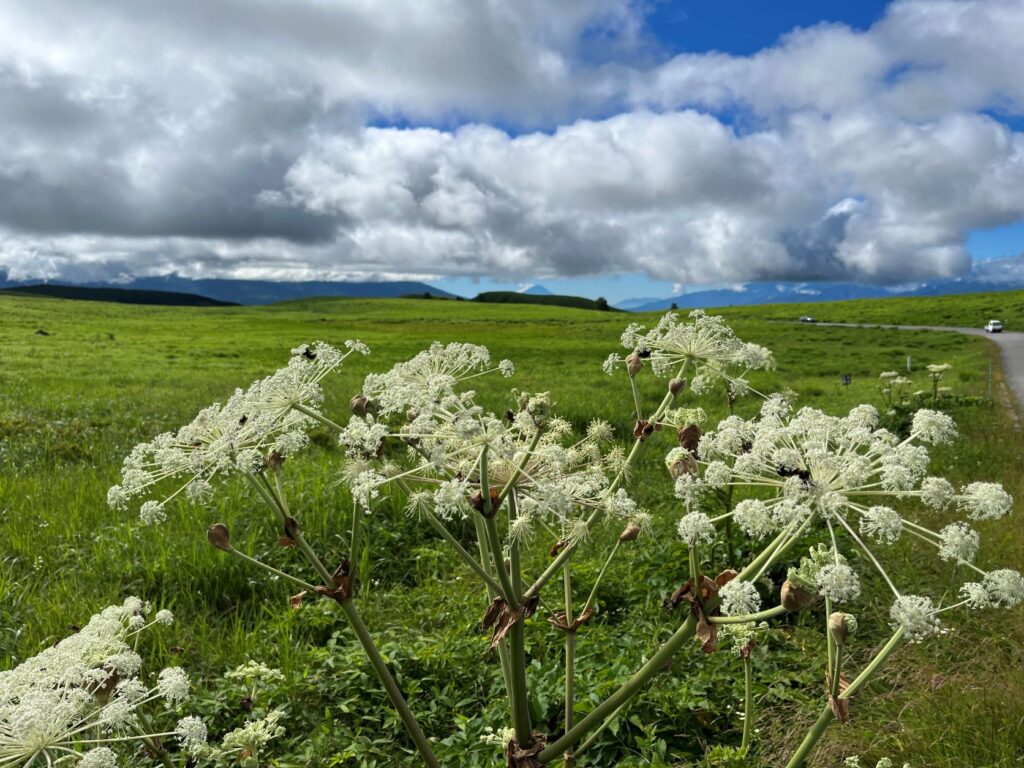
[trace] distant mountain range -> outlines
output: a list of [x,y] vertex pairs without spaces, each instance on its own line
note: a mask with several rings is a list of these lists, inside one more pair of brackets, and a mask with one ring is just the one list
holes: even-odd
[[[329,281],[287,282],[223,279],[189,279],[173,274],[164,276],[136,278],[128,282],[85,282],[72,284],[81,287],[103,289],[124,289],[189,294],[227,303],[249,305],[268,304],[282,301],[315,297],[387,298],[429,295],[440,298],[455,298],[454,295],[419,281],[393,281],[357,282]],[[48,285],[72,285],[64,281],[10,281],[6,272],[0,271],[0,288],[17,288],[44,283]]]
[[827,302],[853,299],[918,296],[931,296],[1024,289],[1024,281],[996,282],[965,278],[936,280],[913,288],[897,289],[851,283],[790,283],[766,282],[748,283],[737,289],[720,289],[699,291],[661,299],[632,299],[620,302],[615,306],[634,312],[661,311],[671,308],[673,304],[678,308],[703,308],[765,304]]

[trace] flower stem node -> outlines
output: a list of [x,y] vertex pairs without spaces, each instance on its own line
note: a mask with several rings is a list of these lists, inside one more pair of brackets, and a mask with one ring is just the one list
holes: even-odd
[[638,420],[633,431],[633,437],[638,440],[643,441],[655,431],[655,425],[646,420]]
[[545,734],[535,732],[531,734],[532,744],[526,747],[520,746],[515,739],[510,740],[505,749],[505,756],[507,760],[507,768],[541,768],[543,764],[537,757],[546,746],[548,740]]
[[208,528],[207,535],[208,540],[211,545],[226,552],[231,552],[233,548],[230,542],[228,527],[220,522],[212,525]]
[[500,497],[499,490],[494,487],[489,488],[490,506],[489,510],[485,507],[483,494],[479,490],[474,493],[470,499],[470,503],[473,508],[482,515],[487,518],[492,518],[497,514],[500,504]]
[[673,397],[676,397],[686,389],[688,383],[686,378],[674,378],[669,381],[668,388]]

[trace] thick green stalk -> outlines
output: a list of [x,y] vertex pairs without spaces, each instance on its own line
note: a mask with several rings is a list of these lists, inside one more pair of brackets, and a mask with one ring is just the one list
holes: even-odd
[[432,768],[439,768],[440,764],[437,759],[430,744],[411,711],[355,606],[351,599],[341,600],[341,605],[362,646],[390,699],[426,764]]
[[[834,714],[830,706],[826,704],[815,723],[811,727],[801,744],[788,762],[785,768],[802,768],[822,737],[834,718]],[[898,646],[906,632],[901,628],[895,632],[886,644],[868,665],[838,697],[840,699],[849,699],[862,687],[867,683],[888,657]]]
[[359,549],[361,536],[362,519],[362,512],[353,503],[352,508],[353,516],[351,532],[350,552],[351,572],[353,574],[352,583],[352,594],[355,595],[357,591],[357,585]]
[[[565,732],[569,732],[574,725],[575,683],[575,648],[576,634],[575,630],[570,629],[565,632]],[[565,622],[567,626],[571,627],[573,620],[571,578],[571,567],[568,562],[563,569],[564,598],[565,610]],[[565,768],[571,768],[575,761],[573,750],[571,746],[564,754],[564,762]]]
[[736,616],[712,616],[708,617],[709,623],[716,624],[735,624],[746,623],[764,620],[782,615],[788,612],[783,606],[780,605],[751,614]]
[[745,702],[744,707],[744,723],[741,747],[745,749],[749,748],[753,731],[754,718],[753,705],[752,678],[752,663],[749,654],[743,657]]
[[[493,562],[487,542],[482,516],[478,515],[472,515],[476,532],[481,567],[489,573],[493,573]],[[504,684],[506,691],[512,690],[512,682],[511,665],[507,643],[501,642],[497,648],[502,670]],[[497,597],[505,598],[500,587],[491,575],[488,585],[489,596],[492,601]],[[510,717],[513,717],[514,708],[510,699]]]

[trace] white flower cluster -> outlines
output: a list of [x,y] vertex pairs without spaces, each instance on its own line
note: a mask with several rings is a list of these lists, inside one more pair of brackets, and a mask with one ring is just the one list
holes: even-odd
[[176,478],[181,484],[162,501],[149,500],[142,505],[140,515],[145,523],[162,522],[166,517],[164,504],[181,493],[194,500],[203,501],[212,493],[211,482],[215,477],[237,472],[257,473],[272,456],[283,458],[301,450],[308,442],[308,431],[323,400],[321,380],[339,367],[351,353],[368,354],[368,348],[359,341],[348,341],[345,353],[323,342],[294,349],[288,365],[270,376],[255,382],[246,390],[239,389],[223,404],[217,403],[202,410],[194,420],[176,431],[160,434],[150,442],[137,445],[124,461],[121,483],[108,490],[108,503],[114,509],[124,509],[130,500],[143,494],[151,487],[169,478]]
[[[745,534],[758,540],[778,533],[786,540],[814,528],[827,529],[833,545],[814,550],[789,577],[835,601],[856,600],[861,590],[859,577],[835,545],[837,535],[848,539],[880,573],[895,595],[891,619],[915,640],[939,630],[937,613],[956,606],[936,607],[929,598],[901,594],[868,543],[888,545],[908,535],[935,547],[940,558],[974,569],[983,578],[964,587],[960,604],[975,607],[1017,605],[1024,600],[1024,581],[1015,570],[986,572],[972,565],[979,547],[979,535],[963,522],[952,522],[939,531],[932,531],[896,509],[905,500],[919,500],[936,511],[956,509],[974,521],[1003,518],[1012,510],[1013,500],[1000,485],[988,482],[972,482],[957,492],[946,479],[928,476],[929,455],[927,446],[951,442],[957,431],[950,417],[934,410],[920,409],[913,418],[909,437],[902,440],[879,426],[876,409],[862,404],[843,417],[830,416],[816,409],[804,408],[796,412],[778,396],[766,400],[757,419],[747,420],[732,415],[700,438],[697,454],[700,472],[684,472],[676,480],[676,494],[686,502],[688,511],[679,524],[679,534],[692,546],[712,543],[716,534],[708,517],[692,509],[706,491],[748,488],[759,497],[739,500],[728,514]],[[740,605],[739,585],[728,590],[729,605]],[[667,458],[679,458],[678,449]]]
[[[482,458],[486,461],[488,483],[495,494],[507,486],[515,491],[516,512],[507,523],[508,538],[520,542],[530,541],[534,528],[542,522],[560,527],[567,538],[584,538],[589,526],[580,524],[582,516],[592,511],[646,528],[650,517],[621,490],[609,492],[610,477],[624,466],[621,449],[606,449],[613,432],[605,420],[591,423],[584,438],[567,444],[572,425],[552,415],[548,394],[515,393],[516,404],[502,419],[475,403],[475,392],[461,388],[464,381],[492,372],[511,373],[511,363],[492,368],[488,349],[474,344],[436,344],[383,374],[372,374],[365,379],[363,393],[376,412],[352,418],[340,437],[349,455],[365,463],[352,465],[345,476],[356,497],[366,500],[383,485],[400,485],[408,495],[408,512],[415,515],[432,514],[444,521],[469,515],[474,495],[481,506],[485,504],[480,489]],[[408,461],[403,467],[386,460],[375,461],[388,441],[406,445]]]
[[[726,380],[733,396],[744,394],[748,388],[743,378],[748,371],[774,368],[774,361],[771,351],[762,346],[741,341],[721,317],[708,315],[702,310],[695,310],[689,314],[690,322],[681,322],[676,313],[667,313],[650,331],[635,323],[630,325],[622,335],[621,342],[626,349],[648,363],[657,375],[666,375],[685,367],[690,378],[690,387],[697,395],[707,390],[715,381]],[[602,367],[609,374],[625,362],[617,355],[611,355]]]
[[160,672],[156,685],[148,685],[139,677],[143,661],[133,647],[140,632],[157,624],[166,624],[173,620],[168,611],[160,611],[152,621],[145,619],[149,609],[137,598],[127,598],[122,605],[108,607],[90,619],[80,631],[8,671],[0,672],[0,766],[49,765],[64,761],[79,748],[86,748],[80,763],[88,768],[112,768],[118,757],[110,746],[147,738],[138,710],[160,699],[172,706],[180,703],[188,696],[189,680],[181,668],[168,668]]

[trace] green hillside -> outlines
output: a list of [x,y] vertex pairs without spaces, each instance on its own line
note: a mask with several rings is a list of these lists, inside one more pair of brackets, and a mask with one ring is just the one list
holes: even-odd
[[[286,677],[276,695],[287,711],[281,765],[418,766],[354,638],[326,600],[291,610],[288,589],[208,547],[203,531],[213,521],[226,521],[237,546],[283,568],[298,566],[295,550],[278,547],[279,529],[241,483],[226,483],[206,506],[173,505],[163,526],[143,527],[134,513],[112,513],[104,498],[131,446],[189,421],[198,410],[286,363],[291,348],[304,341],[362,339],[373,349],[369,358],[353,357],[329,386],[325,412],[342,422],[364,375],[412,355],[434,340],[479,342],[517,365],[515,377],[474,379],[482,403],[502,414],[509,405],[508,387],[550,392],[557,411],[579,430],[595,416],[609,420],[623,446],[629,443],[634,421],[628,380],[600,370],[632,316],[542,305],[486,305],[457,301],[317,299],[264,307],[160,307],[0,295],[0,668],[11,666],[52,643],[95,610],[133,593],[176,612],[178,625],[161,631],[178,652],[161,651],[157,662],[186,666],[197,679],[211,680],[250,657],[281,669]],[[504,724],[508,708],[499,695],[501,669],[478,626],[485,607],[465,570],[429,527],[403,513],[401,498],[385,499],[369,518],[361,609],[446,766],[503,765],[493,745],[482,742],[483,728]],[[1024,666],[1020,659],[1021,612],[947,616],[953,635],[902,648],[872,694],[855,699],[853,723],[830,731],[814,768],[835,768],[846,754],[898,755],[915,766],[1011,766],[1024,749]],[[998,480],[1024,498],[1024,448],[1006,411],[984,399],[992,350],[986,340],[950,334],[798,326],[774,321],[787,307],[731,310],[739,336],[774,349],[779,367],[751,380],[760,392],[794,389],[798,403],[838,414],[861,402],[880,403],[876,376],[913,356],[919,365],[949,361],[963,443],[935,450],[934,468],[956,481]],[[655,529],[613,564],[600,590],[597,615],[579,634],[580,707],[585,709],[612,690],[677,627],[681,617],[662,610],[662,599],[681,584],[687,557],[675,531],[680,511],[662,462],[674,436],[658,432],[642,454],[629,490],[655,516]],[[733,653],[702,654],[690,645],[596,742],[579,766],[704,765],[702,740],[739,744],[742,667]],[[821,608],[787,617],[754,672],[762,732],[781,735],[762,743],[791,748],[817,712],[823,664]],[[287,462],[308,537],[336,563],[346,551],[352,506],[333,469],[342,455],[332,434],[320,431],[307,454]],[[553,584],[526,629],[536,728],[553,734],[560,729],[563,635],[546,622],[563,589]],[[863,565],[865,596],[856,609],[862,625],[853,652],[860,660],[887,632],[888,589]],[[964,579],[902,540],[891,551],[908,586],[941,584],[953,595]],[[1024,556],[1024,527],[982,522],[982,563],[1020,563]],[[618,530],[598,528],[573,571],[574,587],[584,599]],[[688,392],[683,404],[704,406],[713,425],[727,413],[720,391],[697,401]],[[200,712],[218,718],[217,682],[195,694]],[[642,397],[660,397],[664,381],[639,378]],[[743,764],[752,768],[778,765],[779,754],[765,752]],[[523,566],[534,574],[547,564],[547,545]],[[736,411],[750,416],[759,404],[740,399]],[[472,541],[471,524],[458,534]]]
[[507,304],[521,304],[564,307],[605,311],[620,311],[609,306],[606,301],[588,299],[583,297],[548,294],[538,295],[504,291],[480,293],[472,300],[476,302]]
[[92,288],[88,287],[43,284],[39,285],[22,286],[0,290],[0,294],[10,294],[76,300],[110,302],[128,304],[201,307],[231,306],[231,303],[195,294],[148,290],[108,288]]

